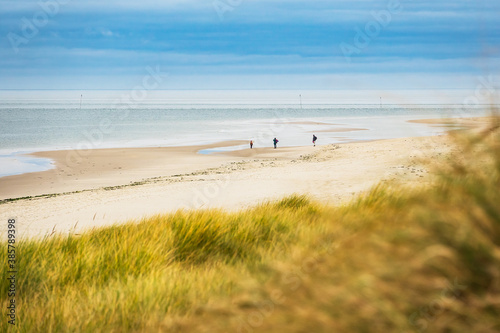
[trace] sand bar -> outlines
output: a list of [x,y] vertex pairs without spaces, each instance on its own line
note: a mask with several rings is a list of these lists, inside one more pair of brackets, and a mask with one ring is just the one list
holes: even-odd
[[363,131],[367,130],[369,129],[361,128],[330,128],[328,129],[319,130],[313,131],[308,131],[311,133],[340,133],[344,132]]
[[427,124],[432,126],[441,127],[450,127],[475,128],[482,127],[489,123],[493,119],[490,117],[470,117],[468,118],[444,118],[426,119],[410,120],[407,122],[416,123]]
[[204,155],[197,154],[198,150],[239,145],[247,141],[228,141],[209,145],[157,148],[135,148],[97,149],[89,151],[65,151],[67,150],[39,152],[32,155],[39,157],[49,158],[55,161],[57,168],[46,171],[4,177],[0,178],[0,200],[11,198],[57,193],[78,191],[96,188],[123,185],[154,177],[174,175],[181,173],[189,173],[199,170],[217,166],[224,162],[235,160],[226,156]]

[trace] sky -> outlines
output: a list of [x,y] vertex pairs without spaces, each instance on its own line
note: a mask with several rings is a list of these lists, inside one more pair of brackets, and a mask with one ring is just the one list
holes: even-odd
[[140,84],[152,69],[163,75],[156,89],[463,89],[473,88],[481,77],[500,74],[500,1],[458,0],[361,0],[357,1],[295,0],[143,0],[139,1],[119,0],[96,1],[58,0],[0,0],[0,89],[129,89]]

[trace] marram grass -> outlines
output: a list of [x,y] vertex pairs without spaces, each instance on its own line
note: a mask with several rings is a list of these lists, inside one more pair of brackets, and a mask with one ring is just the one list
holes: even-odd
[[[432,186],[410,190],[405,187],[379,185],[370,192],[346,205],[337,207],[316,203],[303,196],[293,196],[237,213],[229,213],[219,210],[180,212],[85,233],[79,236],[54,236],[41,240],[22,241],[18,247],[18,325],[12,329],[4,316],[0,324],[0,331],[41,332],[358,332],[500,332],[500,139],[498,123],[493,121],[490,130],[471,137],[457,135],[456,140],[459,150],[435,171],[436,176]],[[7,307],[7,279],[0,281],[2,309]],[[6,268],[6,257],[1,257],[2,270]]]

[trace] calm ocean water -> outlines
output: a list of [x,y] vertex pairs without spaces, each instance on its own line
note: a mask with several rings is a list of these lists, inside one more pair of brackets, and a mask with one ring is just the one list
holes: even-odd
[[[51,160],[27,157],[22,154],[36,151],[70,149],[90,149],[120,147],[145,147],[191,145],[232,140],[254,140],[257,147],[272,146],[272,137],[278,137],[281,146],[309,145],[314,132],[319,138],[318,144],[337,143],[351,141],[434,135],[442,133],[444,129],[406,122],[413,119],[488,115],[489,107],[466,108],[459,102],[468,96],[466,91],[445,92],[447,104],[436,104],[440,99],[423,99],[423,92],[400,95],[385,92],[265,91],[205,91],[151,92],[144,98],[125,91],[36,91],[1,91],[0,96],[0,177],[4,176],[44,170],[54,167]],[[328,132],[330,129],[355,128],[367,130],[346,132]],[[318,121],[325,124],[311,124]]]

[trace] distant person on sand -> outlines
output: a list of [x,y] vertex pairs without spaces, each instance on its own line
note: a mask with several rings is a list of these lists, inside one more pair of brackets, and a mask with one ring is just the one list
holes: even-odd
[[253,146],[253,142],[251,139],[250,143],[250,147],[252,150]]
[[274,145],[274,149],[278,148],[277,147],[277,143],[280,141],[276,138],[274,138],[273,141]]
[[315,143],[317,139],[317,138],[313,133],[313,137],[312,142],[315,147]]

